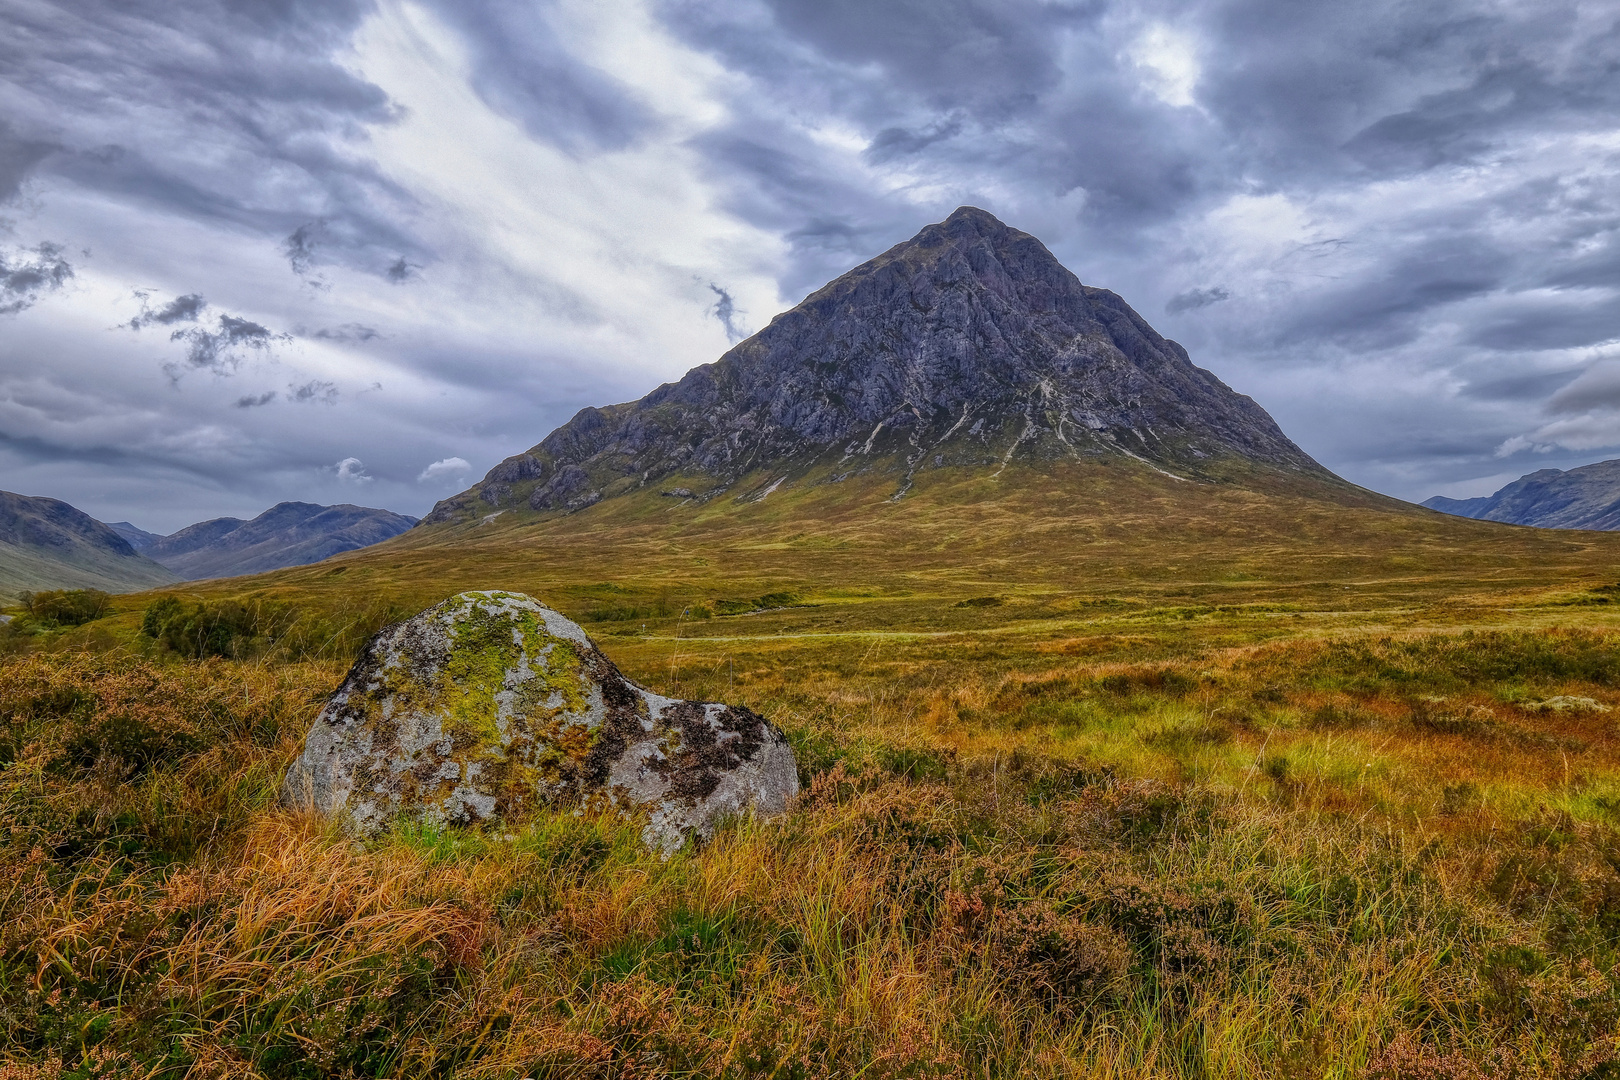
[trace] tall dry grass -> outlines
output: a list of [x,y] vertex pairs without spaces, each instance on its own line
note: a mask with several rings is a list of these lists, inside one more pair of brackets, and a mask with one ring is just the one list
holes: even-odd
[[[799,805],[775,822],[734,822],[710,844],[663,861],[640,848],[634,824],[558,811],[481,832],[399,827],[364,845],[275,805],[274,788],[338,667],[33,655],[0,666],[4,842],[0,846],[0,1056],[11,1076],[486,1077],[1599,1077],[1614,1074],[1620,1049],[1620,842],[1612,809],[1615,640],[1603,634],[1532,634],[1283,644],[1138,665],[1051,653],[952,679],[912,656],[824,695],[792,671],[745,664],[732,687],[789,722],[807,786]],[[1542,708],[1559,696],[1597,707]]]

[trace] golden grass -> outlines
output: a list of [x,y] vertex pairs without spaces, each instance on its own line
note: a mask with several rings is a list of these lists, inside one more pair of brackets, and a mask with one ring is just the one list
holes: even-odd
[[[1002,485],[943,469],[895,504],[879,480],[779,492],[761,504],[680,505],[652,496],[610,501],[569,519],[502,518],[260,578],[187,586],[185,596],[276,607],[236,660],[181,662],[135,632],[148,597],[117,598],[117,616],[37,640],[0,667],[5,838],[0,855],[0,1076],[513,1077],[1605,1077],[1620,1065],[1620,635],[1611,604],[1620,536],[1528,531],[1435,516],[1362,493],[1251,475],[1252,488],[1175,482],[1119,465],[1007,471]],[[777,822],[735,822],[711,844],[664,861],[640,849],[633,825],[559,812],[477,833],[400,828],[363,846],[273,805],[275,784],[358,640],[384,617],[469,588],[521,588],[580,619],[626,672],[662,691],[750,704],[789,731],[807,788],[800,805]]]

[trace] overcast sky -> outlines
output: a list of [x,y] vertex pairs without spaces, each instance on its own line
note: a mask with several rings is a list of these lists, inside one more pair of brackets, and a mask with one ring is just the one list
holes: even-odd
[[78,3],[0,0],[0,489],[64,498],[97,516],[164,532],[210,516],[252,516],[281,499],[359,503],[419,514],[586,406],[632,399],[720,353],[830,278],[968,203],[1038,236],[1086,283],[1112,289],[1236,389],[1255,397],[1305,450],[1348,479],[1403,498],[1482,495],[1528,471],[1620,456],[1620,2],[1264,0],[1129,4],[1098,0],[441,0],[125,0]]

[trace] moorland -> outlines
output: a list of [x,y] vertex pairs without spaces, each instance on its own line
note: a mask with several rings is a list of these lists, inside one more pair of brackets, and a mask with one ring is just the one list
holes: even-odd
[[[1523,528],[1442,516],[1322,479],[1265,471],[1185,482],[1126,459],[925,471],[902,500],[880,475],[783,488],[756,502],[630,495],[572,514],[514,512],[405,536],[313,566],[117,598],[81,626],[15,619],[0,667],[0,1076],[324,1077],[1606,1077],[1620,1069],[1620,535]],[[665,860],[641,848],[633,823],[566,810],[477,830],[401,826],[367,843],[276,804],[276,787],[315,714],[371,631],[470,587],[522,590],[580,621],[624,672],[661,693],[748,704],[788,732],[804,792],[783,818],[739,822]]]

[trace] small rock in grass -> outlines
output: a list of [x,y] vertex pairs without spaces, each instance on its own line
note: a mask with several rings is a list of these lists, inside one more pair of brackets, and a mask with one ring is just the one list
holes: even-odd
[[1610,712],[1611,708],[1589,697],[1559,695],[1540,701],[1528,702],[1523,705],[1527,710],[1541,712]]
[[468,591],[378,633],[318,717],[282,787],[283,803],[341,817],[356,832],[373,835],[401,815],[432,823],[516,822],[538,806],[574,806],[645,814],[644,841],[667,855],[680,847],[688,835],[710,838],[719,819],[741,813],[781,813],[798,790],[795,757],[779,729],[745,707],[664,698],[627,680],[576,624],[522,593]]

